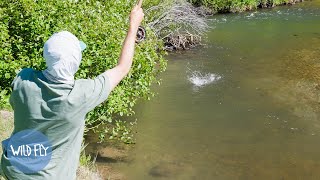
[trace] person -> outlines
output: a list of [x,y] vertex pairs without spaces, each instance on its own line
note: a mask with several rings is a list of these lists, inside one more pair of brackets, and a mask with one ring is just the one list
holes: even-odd
[[[98,76],[94,79],[84,79],[74,80],[74,75],[79,67],[82,56],[82,52],[86,47],[84,43],[78,40],[76,36],[67,31],[64,31],[53,34],[45,43],[43,56],[46,61],[47,68],[43,71],[38,71],[30,68],[22,69],[12,83],[12,93],[10,99],[10,103],[14,111],[14,129],[11,137],[2,142],[4,152],[1,159],[1,166],[4,176],[8,179],[21,179],[25,180],[32,179],[76,179],[76,172],[78,165],[85,124],[84,120],[87,113],[106,100],[109,94],[128,73],[131,67],[133,60],[136,36],[138,28],[143,20],[144,14],[140,3],[131,10],[129,28],[122,49],[118,63],[115,67],[106,71]],[[27,161],[21,157],[13,159],[19,155],[27,157]],[[36,159],[49,156],[51,159]],[[42,143],[50,146],[46,147]],[[14,146],[18,144],[19,148]]]

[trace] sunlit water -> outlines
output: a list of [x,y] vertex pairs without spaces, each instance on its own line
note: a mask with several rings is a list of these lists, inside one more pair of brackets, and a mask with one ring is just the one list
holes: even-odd
[[136,117],[138,121],[136,140],[136,144],[128,153],[129,160],[108,162],[113,168],[122,173],[128,179],[138,180],[167,179],[195,180],[274,179],[320,179],[320,38],[320,2],[317,0],[296,5],[280,7],[239,14],[218,15],[211,18],[212,29],[208,36],[206,46],[178,53],[174,53],[168,56],[169,62],[167,71],[162,75],[163,82],[161,86],[153,86],[158,95],[150,101],[140,102],[136,110]]

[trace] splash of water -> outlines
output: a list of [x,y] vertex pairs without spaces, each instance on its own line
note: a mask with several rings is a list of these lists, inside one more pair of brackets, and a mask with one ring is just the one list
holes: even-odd
[[249,18],[254,17],[256,16],[254,15],[258,12],[254,12],[249,15],[245,17]]
[[193,71],[188,77],[188,79],[193,85],[197,87],[201,87],[215,82],[221,79],[221,76],[211,73],[203,73],[199,71]]

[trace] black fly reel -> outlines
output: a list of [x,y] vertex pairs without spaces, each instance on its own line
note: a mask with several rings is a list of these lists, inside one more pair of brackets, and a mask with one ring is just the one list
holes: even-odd
[[146,38],[146,31],[144,27],[140,26],[139,26],[136,37],[136,43],[139,43],[145,40]]

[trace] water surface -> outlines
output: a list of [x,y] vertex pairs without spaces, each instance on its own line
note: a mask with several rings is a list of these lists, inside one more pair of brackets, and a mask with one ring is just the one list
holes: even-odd
[[154,86],[157,96],[150,101],[141,102],[136,109],[136,117],[138,121],[136,140],[136,145],[129,152],[130,161],[111,162],[113,168],[123,173],[126,178],[131,180],[151,179],[174,179],[180,180],[199,179],[203,180],[254,179],[320,179],[320,118],[320,0],[293,5],[237,14],[218,15],[212,17],[210,22],[212,29],[208,34],[206,46],[168,55],[168,69],[162,76],[163,82],[161,86]]

